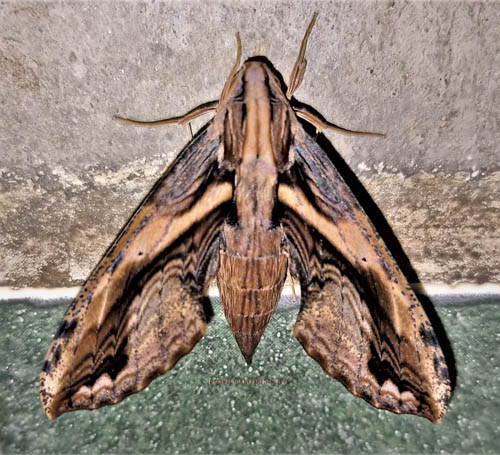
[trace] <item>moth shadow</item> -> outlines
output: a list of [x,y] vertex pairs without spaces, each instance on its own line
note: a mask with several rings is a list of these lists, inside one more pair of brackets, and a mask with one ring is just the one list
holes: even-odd
[[429,319],[430,320],[439,342],[447,363],[449,376],[450,380],[450,384],[452,391],[456,388],[457,380],[456,361],[451,345],[443,325],[435,310],[434,304],[427,295],[417,294],[417,297],[424,308]]
[[[317,143],[326,153],[368,216],[404,274],[410,283],[421,283],[418,275],[385,217],[380,209],[349,166],[324,134],[317,132],[315,127],[305,120],[299,119],[306,132],[316,139]],[[450,382],[452,390],[455,389],[457,378],[455,356],[443,325],[429,297],[421,294],[416,294],[434,329],[447,363]],[[323,115],[310,106],[299,102],[293,98],[292,102],[294,106],[304,108],[323,120]]]

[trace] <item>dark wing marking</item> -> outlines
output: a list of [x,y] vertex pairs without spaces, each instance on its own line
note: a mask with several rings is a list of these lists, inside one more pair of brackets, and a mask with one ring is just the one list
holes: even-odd
[[450,394],[450,385],[445,359],[428,318],[405,278],[370,221],[326,154],[308,134],[300,130],[295,139],[295,164],[288,172],[278,190],[278,201],[284,205],[282,224],[290,245],[292,270],[300,279],[302,291],[301,309],[294,327],[294,334],[309,355],[318,361],[328,374],[341,381],[351,393],[364,399],[374,406],[398,413],[409,413],[424,416],[433,421],[438,422],[445,412]]
[[201,131],[182,152],[153,188],[92,273],[69,309],[60,328],[49,349],[40,378],[40,396],[47,415],[52,419],[65,412],[80,409],[92,409],[119,402],[128,395],[142,390],[156,377],[170,370],[180,357],[188,353],[205,333],[207,327],[204,309],[207,285],[217,268],[219,231],[226,212],[226,203],[232,199],[232,183],[217,166],[217,150],[220,144],[220,138],[210,125]]

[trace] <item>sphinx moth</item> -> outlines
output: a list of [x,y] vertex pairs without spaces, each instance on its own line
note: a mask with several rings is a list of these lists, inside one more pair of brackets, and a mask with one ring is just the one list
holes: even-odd
[[287,90],[268,61],[261,57],[250,58],[239,68],[241,46],[238,35],[238,56],[219,100],[199,107],[184,116],[150,123],[119,118],[137,124],[185,123],[200,114],[213,109],[215,117],[200,130],[159,179],[89,277],[71,305],[47,353],[40,378],[40,396],[46,415],[52,419],[68,411],[97,408],[116,403],[147,386],[154,378],[169,371],[181,357],[190,352],[207,330],[208,285],[217,279],[224,313],[245,360],[249,363],[279,300],[288,270],[301,284],[301,303],[293,333],[309,355],[353,394],[378,408],[423,416],[438,423],[446,410],[451,389],[446,362],[427,315],[376,230],[328,156],[303,126],[304,121],[319,129],[332,128],[351,134],[372,134],[339,129],[299,106],[292,96],[304,77],[306,44],[317,14],[308,26]]

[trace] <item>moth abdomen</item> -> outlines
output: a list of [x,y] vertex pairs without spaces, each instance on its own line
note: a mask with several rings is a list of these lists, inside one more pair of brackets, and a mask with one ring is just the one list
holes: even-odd
[[[225,317],[248,364],[250,364],[255,350],[266,327],[274,312],[281,294],[286,275],[287,265],[287,256],[283,254],[257,258],[229,255],[221,250],[220,257],[220,264],[218,276],[218,283]],[[249,276],[255,282],[254,286],[249,285]]]
[[217,280],[224,312],[226,319],[247,363],[251,363],[253,354],[267,325],[273,314],[280,297],[286,276],[288,255],[281,248],[281,230],[277,229],[250,231],[231,226],[224,225],[225,250],[220,250],[220,262]]

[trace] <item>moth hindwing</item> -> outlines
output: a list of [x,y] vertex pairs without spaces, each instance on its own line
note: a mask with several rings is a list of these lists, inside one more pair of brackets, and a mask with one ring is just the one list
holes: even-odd
[[[371,134],[338,129],[301,107],[297,107],[293,95],[305,72],[305,47],[316,17],[315,13],[306,33],[286,92],[270,63],[262,58],[250,58],[239,68],[240,44],[238,36],[238,58],[218,101],[204,105],[183,117],[158,121],[153,124],[185,123],[200,114],[213,109],[215,117],[197,133],[155,185],[98,264],[71,305],[49,349],[40,378],[40,395],[46,414],[52,419],[67,411],[96,408],[115,403],[147,386],[154,378],[169,371],[180,357],[190,352],[207,330],[207,291],[210,281],[217,280],[225,316],[245,359],[249,363],[278,302],[288,269],[301,285],[301,306],[293,332],[308,354],[320,363],[326,372],[343,383],[348,390],[378,408],[419,415],[438,423],[445,412],[451,388],[444,357],[427,315],[376,230],[323,149],[303,127],[299,117],[319,128],[331,128],[352,134]],[[119,118],[134,123],[151,123]]]

